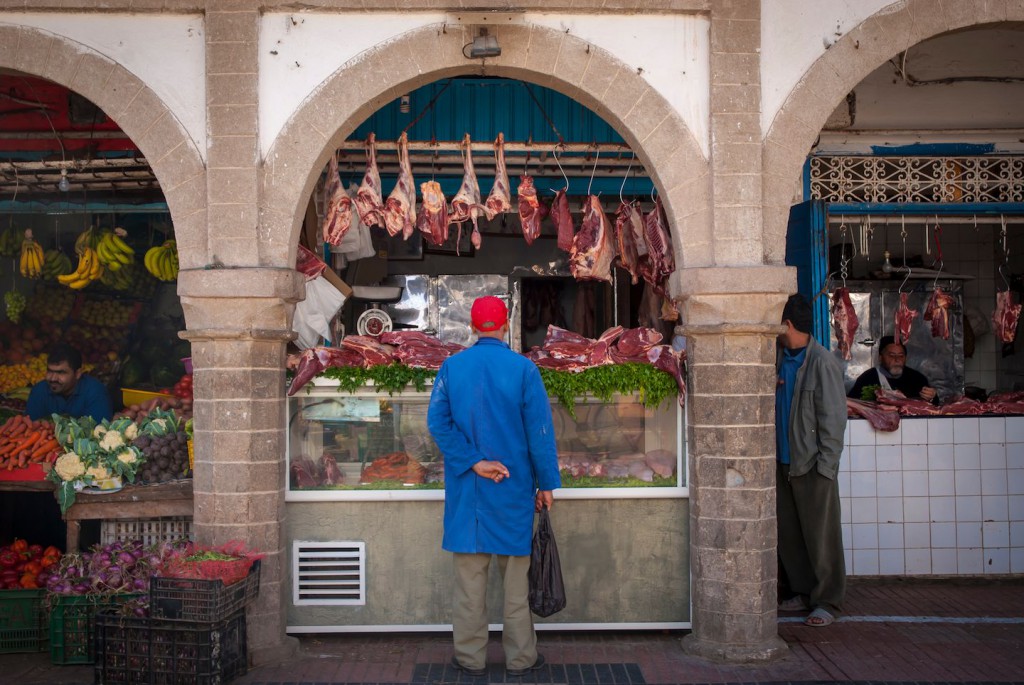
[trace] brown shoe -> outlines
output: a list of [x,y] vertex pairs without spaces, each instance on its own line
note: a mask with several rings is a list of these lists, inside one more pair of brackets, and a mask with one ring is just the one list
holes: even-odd
[[521,677],[539,669],[544,666],[546,661],[544,656],[542,654],[538,654],[537,658],[533,665],[520,669],[512,669],[506,668],[505,674],[510,677]]

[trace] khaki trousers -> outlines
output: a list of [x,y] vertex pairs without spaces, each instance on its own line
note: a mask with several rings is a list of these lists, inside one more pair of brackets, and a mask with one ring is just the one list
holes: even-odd
[[488,573],[492,558],[496,558],[503,582],[504,607],[502,641],[507,669],[520,669],[532,666],[537,658],[536,635],[528,601],[528,573],[530,562],[530,556],[514,556],[454,553],[455,586],[453,604],[454,653],[460,664],[467,668],[485,668],[488,637],[488,623],[486,603]]

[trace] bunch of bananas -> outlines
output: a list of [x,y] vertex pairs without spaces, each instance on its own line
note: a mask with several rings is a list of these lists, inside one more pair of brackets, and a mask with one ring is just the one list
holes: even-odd
[[52,249],[45,252],[42,270],[42,276],[47,279],[55,279],[59,276],[72,272],[72,266],[69,257],[59,250]]
[[91,247],[86,246],[82,249],[76,270],[69,274],[61,275],[57,277],[58,282],[73,289],[81,289],[100,278],[105,270],[96,251]]
[[124,240],[128,233],[123,228],[116,228],[112,231],[103,231],[96,242],[95,249],[102,265],[111,271],[117,272],[124,266],[134,262],[134,251]]
[[158,246],[149,249],[144,258],[145,267],[153,276],[162,281],[174,281],[178,276],[179,264],[175,240],[171,239]]
[[133,261],[116,270],[105,270],[100,279],[103,284],[116,290],[123,291],[132,290],[136,281],[138,266]]
[[17,256],[21,247],[22,239],[20,231],[12,226],[10,226],[2,233],[0,233],[0,256],[11,257]]
[[24,231],[24,238],[21,244],[21,249],[19,265],[19,269],[22,276],[26,278],[35,279],[41,277],[44,261],[44,252],[40,244],[34,240],[31,229]]

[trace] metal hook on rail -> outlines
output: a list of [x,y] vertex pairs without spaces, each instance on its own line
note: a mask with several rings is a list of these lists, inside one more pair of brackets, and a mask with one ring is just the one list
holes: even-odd
[[565,181],[565,187],[563,192],[567,192],[569,189],[569,182],[566,174],[560,164],[557,154],[558,144],[552,149],[552,155],[554,158],[559,169],[562,174]]
[[635,155],[633,155],[628,166],[621,185],[619,195],[621,204],[625,204],[623,194],[625,183],[628,178],[631,169],[632,163],[635,159]]

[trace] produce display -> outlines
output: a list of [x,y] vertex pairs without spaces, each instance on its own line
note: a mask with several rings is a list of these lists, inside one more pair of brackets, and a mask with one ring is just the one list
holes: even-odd
[[54,425],[49,421],[42,419],[31,421],[24,413],[7,419],[0,428],[0,467],[9,470],[26,467],[34,463],[53,463],[61,451],[60,446],[54,435]]
[[38,589],[46,586],[61,561],[61,551],[53,546],[46,547],[36,544],[29,544],[26,540],[15,539],[11,544],[0,548],[0,590]]
[[189,464],[187,444],[188,435],[182,430],[164,435],[142,435],[132,443],[140,449],[144,458],[143,464],[137,474],[141,483],[163,482],[188,477],[189,473]]
[[153,398],[138,404],[134,404],[115,414],[114,419],[125,417],[129,418],[135,423],[140,424],[155,410],[160,410],[164,412],[172,412],[182,421],[189,421],[192,417],[192,399],[170,396]]
[[27,399],[28,391],[32,385],[42,380],[45,375],[47,355],[43,354],[29,358],[25,363],[8,364],[0,367],[0,395],[19,389],[24,389],[24,399]]
[[26,303],[26,299],[23,294],[16,290],[6,291],[4,296],[6,315],[11,322],[16,323],[20,321],[22,312],[24,311]]
[[141,593],[147,592],[149,588],[149,578],[156,572],[161,562],[160,547],[145,548],[140,540],[128,542],[116,542],[106,545],[96,545],[86,552],[66,554],[52,570],[44,585],[48,592],[58,595]]

